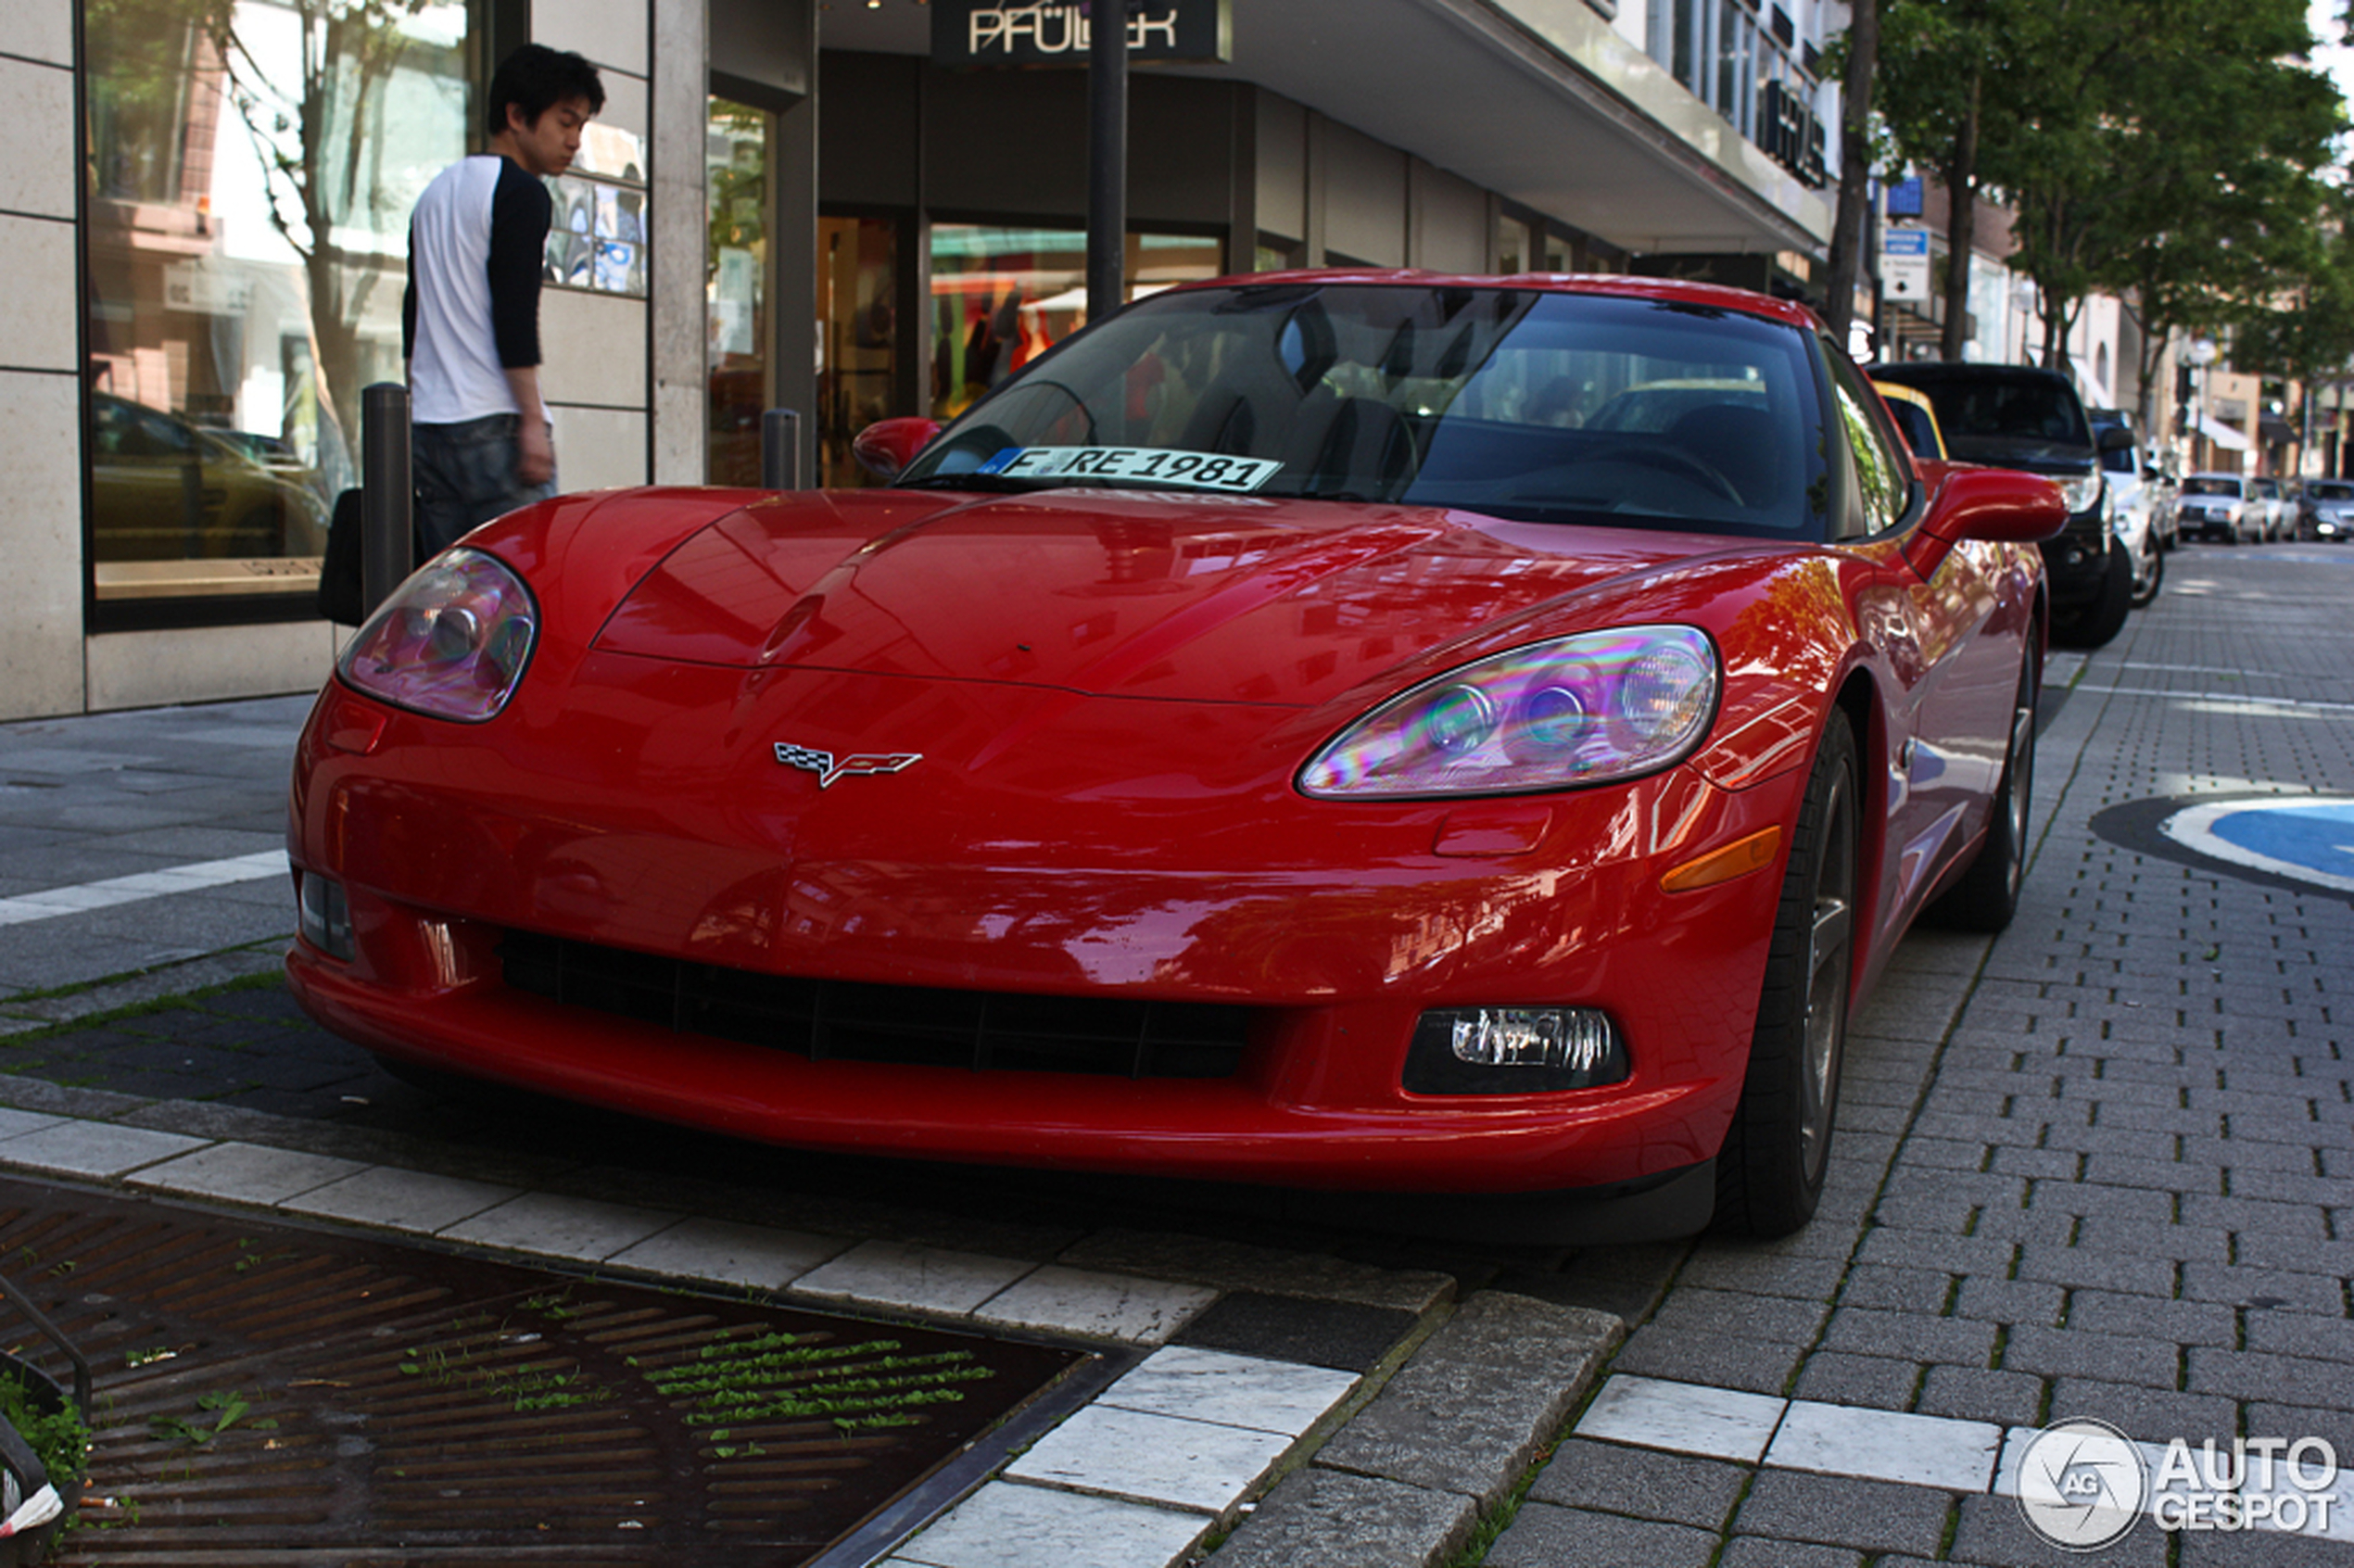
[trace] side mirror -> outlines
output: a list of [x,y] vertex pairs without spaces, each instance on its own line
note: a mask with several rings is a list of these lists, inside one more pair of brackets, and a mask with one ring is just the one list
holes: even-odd
[[884,480],[894,479],[943,429],[939,422],[919,415],[884,419],[866,427],[853,439],[853,455],[870,473]]
[[2126,428],[2112,425],[2100,428],[2096,437],[2097,449],[2102,453],[2132,449],[2135,444],[2133,433]]
[[1950,470],[1930,495],[1925,514],[1905,551],[1908,561],[1924,577],[1930,574],[1955,544],[1965,540],[2025,543],[2039,542],[2059,534],[2069,517],[2059,486],[2048,478],[2008,470],[1956,467]]

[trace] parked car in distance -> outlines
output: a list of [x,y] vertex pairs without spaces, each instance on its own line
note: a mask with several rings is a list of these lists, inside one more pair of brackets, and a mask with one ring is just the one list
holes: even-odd
[[[810,493],[659,487],[559,497],[490,522],[418,571],[352,639],[298,743],[288,816],[300,934],[286,964],[302,1006],[399,1068],[485,1079],[807,1150],[1250,1182],[1297,1212],[1351,1194],[1361,1220],[1516,1237],[1795,1229],[1812,1213],[1829,1170],[1849,1016],[1917,916],[1997,930],[2016,907],[2027,845],[2046,584],[2035,545],[2066,521],[2056,486],[2029,474],[1911,461],[1869,385],[1802,305],[1659,278],[1499,279],[1371,271],[1269,273],[1171,287],[1069,336],[943,426],[913,416],[870,424],[854,445],[886,487]],[[1627,429],[1552,424],[1553,388],[1571,408],[1646,407]]]
[[1874,379],[1913,387],[1930,398],[1947,451],[1955,461],[2023,470],[2059,481],[2070,514],[2065,530],[2041,547],[2050,585],[2052,638],[2068,646],[2089,649],[2107,645],[2123,626],[2135,597],[2134,563],[2112,537],[2110,495],[2098,460],[2102,442],[2132,441],[2122,431],[2096,437],[2079,394],[2064,375],[2042,369],[1955,361],[1908,361],[1873,366]]
[[2181,483],[2177,509],[2177,524],[2180,536],[2236,545],[2261,537],[2267,516],[2262,502],[2252,496],[2247,479],[2236,474],[2208,472],[2187,474]]
[[1875,389],[1880,393],[1891,415],[1916,458],[1945,462],[1949,457],[1931,401],[1921,392],[1895,382],[1875,381]]
[[2281,481],[2273,477],[2259,475],[2249,479],[2248,483],[2252,504],[2260,502],[2264,512],[2264,541],[2274,542],[2294,538],[2296,532],[2296,510],[2294,500],[2284,494]]
[[2304,482],[2300,497],[2300,537],[2326,542],[2342,543],[2354,535],[2354,480],[2330,479],[2310,479]]
[[2151,602],[2159,591],[2164,571],[2164,548],[2158,531],[2158,513],[2161,497],[2154,465],[2145,469],[2129,414],[2114,410],[2091,411],[2102,470],[2110,496],[2112,532],[2133,564],[2133,603],[2137,609]]

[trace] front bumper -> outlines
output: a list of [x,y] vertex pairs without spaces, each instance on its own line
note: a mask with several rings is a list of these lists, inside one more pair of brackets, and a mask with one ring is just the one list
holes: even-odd
[[2116,547],[2108,526],[2097,511],[2072,515],[2060,534],[2040,543],[2053,611],[2061,612],[2096,601],[2105,589],[2109,571],[2109,554]]
[[[1031,799],[892,791],[825,790],[776,768],[627,768],[627,789],[593,776],[595,754],[713,755],[735,713],[691,704],[645,714],[646,731],[594,739],[501,720],[476,737],[329,689],[298,752],[289,849],[297,873],[332,877],[345,889],[355,953],[346,963],[298,942],[286,965],[294,994],[328,1028],[389,1056],[725,1133],[816,1149],[1375,1191],[1524,1193],[1658,1181],[1713,1157],[1737,1104],[1779,888],[1781,862],[1697,892],[1662,892],[1665,869],[1795,816],[1803,770],[1736,791],[1712,787],[1686,766],[1641,781],[1537,799],[1335,806],[1282,793],[1139,818],[1138,800],[1089,801],[1083,787]],[[553,1001],[508,982],[500,948],[509,932],[531,932],[728,970],[962,993],[1135,999],[1247,1008],[1247,1044],[1225,1076],[1143,1078],[830,1060]],[[1633,1071],[1616,1085],[1549,1094],[1415,1095],[1400,1085],[1408,1044],[1425,1008],[1483,1005],[1596,1006],[1622,1031]],[[790,789],[796,811],[747,806]]]

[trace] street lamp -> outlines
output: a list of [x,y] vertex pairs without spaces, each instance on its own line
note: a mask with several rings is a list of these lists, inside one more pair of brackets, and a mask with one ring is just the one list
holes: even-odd
[[2200,443],[2205,439],[2204,428],[2208,399],[2208,385],[2207,372],[2218,357],[2218,347],[2211,337],[2200,336],[2193,339],[2186,348],[2186,358],[2198,373],[2196,379],[2196,396],[2194,406],[2191,454],[2193,469],[2203,469],[2211,465],[2196,461]]

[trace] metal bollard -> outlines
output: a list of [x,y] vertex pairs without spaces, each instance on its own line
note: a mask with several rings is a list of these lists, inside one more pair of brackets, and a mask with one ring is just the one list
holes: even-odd
[[409,394],[405,385],[378,382],[362,391],[362,616],[372,614],[415,568],[412,472]]
[[763,487],[778,490],[802,488],[802,459],[800,435],[801,415],[796,410],[773,409],[763,411],[762,420],[761,467]]

